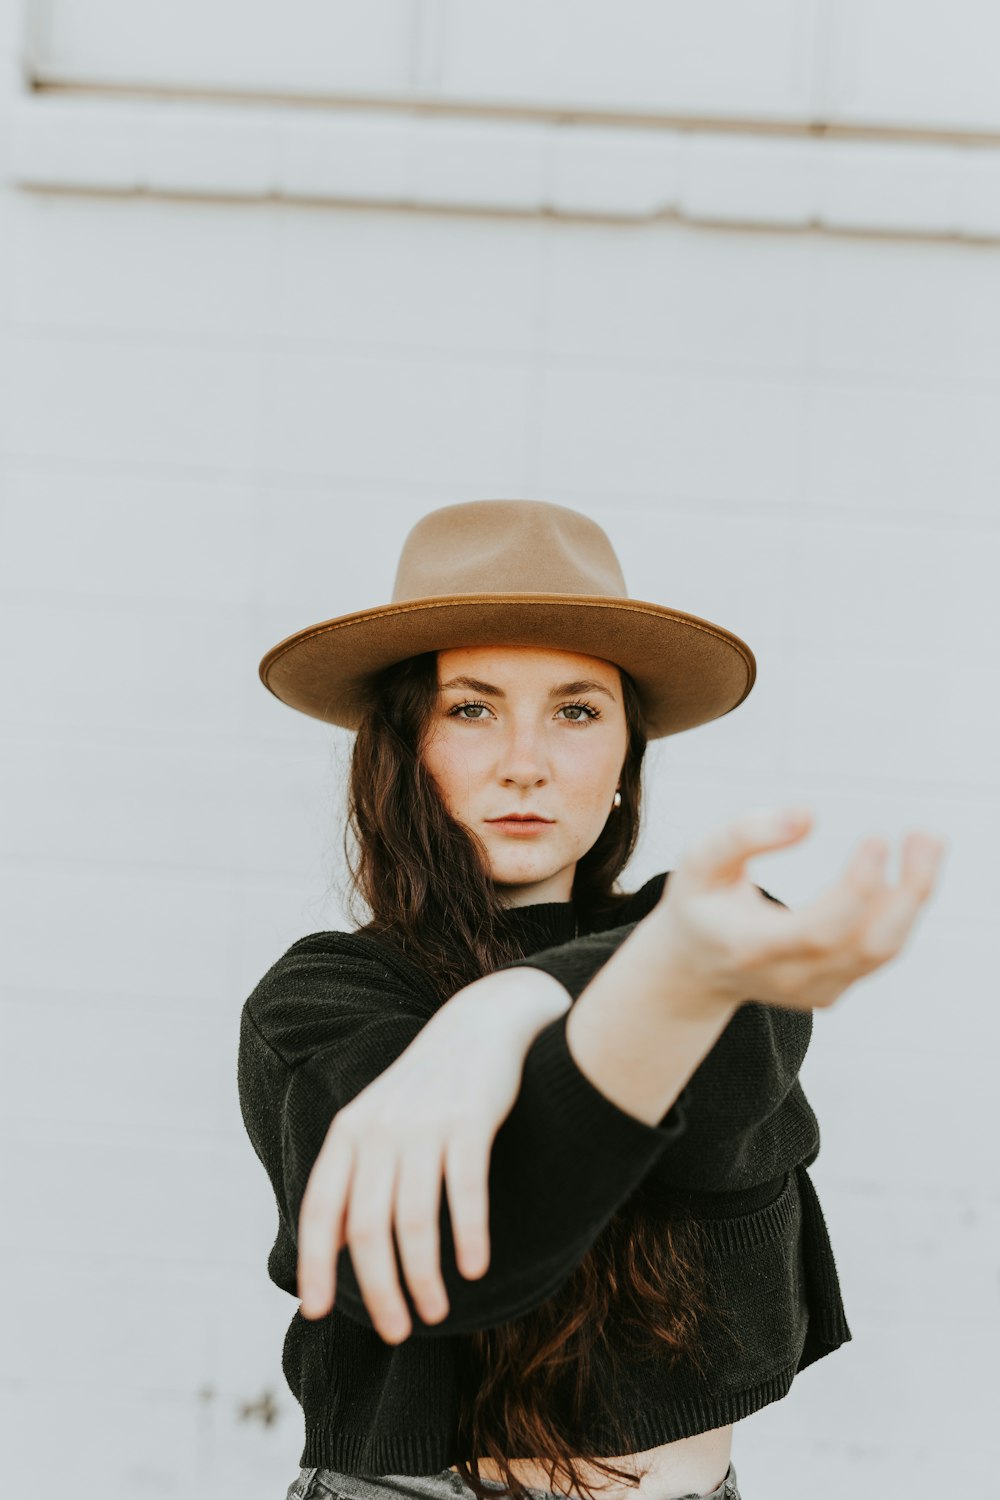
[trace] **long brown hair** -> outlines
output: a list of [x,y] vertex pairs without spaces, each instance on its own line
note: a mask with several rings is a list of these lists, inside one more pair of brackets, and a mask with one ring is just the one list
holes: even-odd
[[[685,1215],[667,1219],[639,1191],[620,1208],[561,1287],[531,1313],[470,1335],[459,1425],[460,1439],[472,1458],[457,1460],[459,1473],[481,1500],[498,1495],[479,1480],[478,1458],[487,1455],[498,1464],[507,1492],[521,1500],[529,1493],[510,1470],[510,1457],[526,1456],[565,1476],[572,1487],[593,1498],[574,1457],[621,1481],[638,1483],[636,1476],[591,1454],[581,1425],[588,1389],[615,1390],[622,1368],[606,1330],[613,1310],[618,1330],[634,1334],[627,1362],[656,1356],[674,1362],[686,1355],[700,1370],[699,1319],[707,1310],[701,1240],[696,1222]],[[440,991],[442,1000],[522,952],[499,919],[504,908],[491,878],[487,850],[478,835],[452,818],[419,755],[438,699],[437,652],[428,652],[391,666],[375,679],[353,748],[349,777],[345,855],[350,878],[350,906],[360,897],[372,916],[360,930],[395,941]],[[593,846],[577,861],[572,897],[585,931],[611,914],[629,898],[615,883],[635,848],[639,832],[643,764],[647,738],[639,693],[631,676],[620,671],[629,742],[620,779],[621,800]],[[615,1422],[603,1448],[620,1457],[628,1452],[628,1438]]]

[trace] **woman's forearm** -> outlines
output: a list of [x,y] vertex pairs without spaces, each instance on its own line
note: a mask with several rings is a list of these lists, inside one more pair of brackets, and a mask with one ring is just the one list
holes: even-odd
[[543,969],[521,966],[494,971],[458,991],[438,1012],[448,1025],[470,1026],[480,1039],[484,1026],[494,1030],[497,1044],[526,1056],[536,1036],[548,1023],[569,1009],[565,1038],[574,1061],[586,1078],[618,1107],[650,1125],[659,1124],[740,1006],[736,1002],[709,994],[672,960],[658,909],[654,908],[602,964],[574,1001],[562,982]]
[[598,1089],[622,1109],[651,1125],[659,1124],[739,1008],[739,1002],[712,996],[671,961],[658,910],[654,908],[601,966],[576,999],[566,1023],[567,1044],[577,1066]]

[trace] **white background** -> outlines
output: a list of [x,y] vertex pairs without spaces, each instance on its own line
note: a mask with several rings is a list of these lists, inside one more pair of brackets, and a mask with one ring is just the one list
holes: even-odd
[[745,1500],[941,1494],[980,1488],[995,1459],[998,1195],[995,1161],[998,542],[1000,450],[1000,21],[986,3],[443,4],[0,2],[0,553],[5,687],[0,744],[2,912],[0,1477],[6,1494],[44,1493],[57,1478],[79,1499],[281,1497],[298,1469],[302,1416],[280,1373],[281,1339],[297,1304],[266,1280],[275,1205],[239,1118],[235,1071],[238,1011],[255,982],[298,935],[345,924],[339,896],[342,778],[351,738],[278,704],[256,677],[263,652],[300,626],[388,600],[402,537],[429,508],[476,498],[546,498],[587,512],[610,533],[632,594],[719,621],[752,645],[759,679],[737,713],[650,748],[646,833],[625,885],[672,866],[690,841],[750,805],[806,801],[818,821],[801,848],[755,863],[753,877],[794,907],[822,891],[870,831],[892,839],[921,826],[950,840],[944,878],[903,956],[818,1017],[802,1080],[822,1124],[815,1178],[830,1227],[854,1341],[800,1375],[787,1398],[737,1425],[733,1454]]

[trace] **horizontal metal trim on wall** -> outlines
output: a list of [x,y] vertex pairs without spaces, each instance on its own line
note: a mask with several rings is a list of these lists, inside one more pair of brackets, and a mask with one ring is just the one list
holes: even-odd
[[670,218],[720,225],[992,240],[1000,238],[1000,145],[812,133],[737,127],[726,121],[676,128],[487,116],[444,110],[276,107],[227,101],[123,96],[26,89],[8,109],[8,179],[23,188],[310,202],[405,209],[565,217],[630,222]]

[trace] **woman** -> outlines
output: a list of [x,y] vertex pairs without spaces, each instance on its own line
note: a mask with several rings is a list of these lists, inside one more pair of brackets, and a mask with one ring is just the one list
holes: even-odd
[[885,841],[867,839],[831,891],[795,915],[745,876],[747,859],[801,838],[809,818],[752,812],[700,842],[679,865],[629,895],[616,884],[637,840],[645,743],[731,712],[751,691],[756,663],[743,641],[711,622],[629,597],[610,541],[588,517],[541,501],[478,501],[432,511],[406,537],[390,605],[314,625],[277,644],[260,663],[264,684],[290,707],[356,731],[349,794],[351,880],[371,916],[357,931],[314,933],[293,943],[246,1000],[241,1019],[239,1086],[243,1120],[275,1191],[280,1223],[267,1268],[277,1285],[303,1300],[284,1341],[283,1372],[305,1413],[305,1444],[287,1500],[514,1494],[604,1495],[607,1500],[740,1500],[730,1449],[734,1422],[787,1393],[795,1374],[851,1338],[823,1216],[807,1171],[819,1151],[819,1126],[798,1081],[813,1012],[898,953],[935,879],[942,841],[908,834],[897,888],[884,880]]

